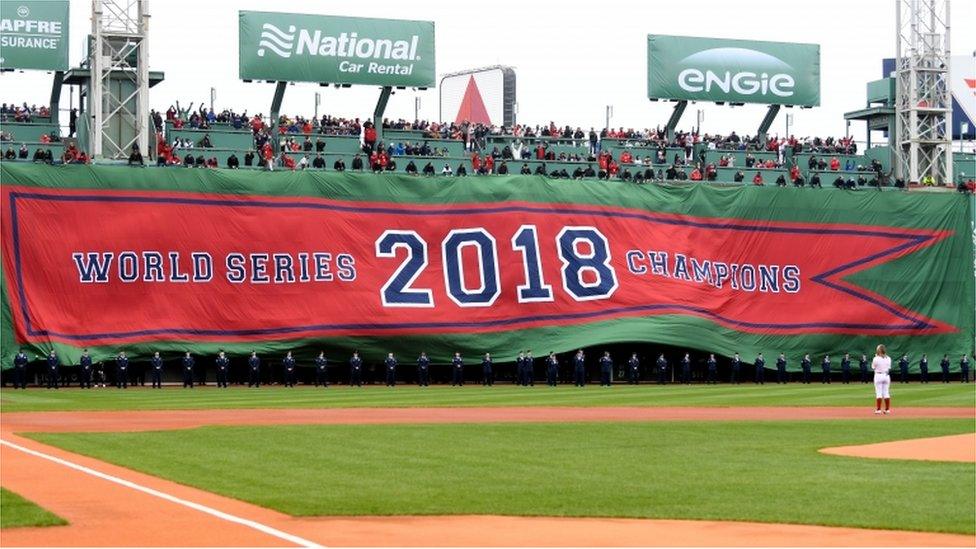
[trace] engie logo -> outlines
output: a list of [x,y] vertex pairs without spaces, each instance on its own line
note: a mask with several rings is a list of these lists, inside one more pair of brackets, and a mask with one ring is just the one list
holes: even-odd
[[[716,89],[725,94],[733,93],[746,96],[771,94],[783,98],[794,96],[795,79],[785,71],[792,71],[793,67],[775,56],[755,50],[744,48],[725,47],[709,49],[687,56],[679,62],[679,66],[691,66],[680,71],[677,77],[678,84],[683,90],[694,93],[711,92]],[[744,68],[746,70],[729,70],[729,67]]]
[[364,37],[360,37],[357,32],[342,32],[335,36],[325,35],[322,30],[297,29],[293,24],[289,26],[287,32],[270,23],[263,23],[257,55],[263,58],[268,51],[283,58],[289,58],[292,54],[299,55],[305,54],[314,56],[386,60],[418,61],[417,51],[420,39],[418,35],[412,35],[410,40],[398,40]]

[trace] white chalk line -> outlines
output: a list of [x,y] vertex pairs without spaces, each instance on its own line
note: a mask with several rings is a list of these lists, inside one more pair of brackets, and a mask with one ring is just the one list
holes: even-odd
[[111,475],[50,455],[4,440],[0,439],[1,444],[36,457],[42,458],[84,473],[163,499],[227,521],[245,526],[289,542],[301,547],[314,548],[322,548],[321,544],[288,533],[255,521],[237,516],[194,502],[190,501]]

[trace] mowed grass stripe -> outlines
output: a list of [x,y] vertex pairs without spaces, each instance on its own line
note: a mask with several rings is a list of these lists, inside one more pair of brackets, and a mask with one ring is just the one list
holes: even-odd
[[[719,385],[616,386],[606,389],[593,384],[580,389],[567,385],[551,388],[541,384],[528,388],[500,385],[489,388],[470,384],[463,387],[435,386],[427,388],[405,385],[395,387],[371,386],[360,388],[333,386],[327,389],[312,387],[287,388],[275,386],[252,389],[241,387],[219,390],[212,386],[184,389],[175,386],[156,391],[148,388],[83,390],[73,389],[53,391],[38,389],[23,391],[3,389],[0,393],[2,411],[198,409],[263,408],[414,407],[499,406],[871,406],[873,398],[873,385],[860,383],[848,385]],[[976,406],[976,384],[938,384],[922,385],[915,383],[905,385],[895,384],[892,389],[895,406]]]
[[0,488],[0,529],[23,527],[55,526],[68,524],[65,520],[17,494],[5,488]]
[[186,484],[295,515],[416,515],[473,514],[718,519],[948,532],[973,534],[976,508],[976,471],[973,464],[863,459],[819,454],[819,448],[973,432],[973,420],[871,420],[783,422],[730,422],[578,423],[229,427],[141,433],[54,433],[29,435],[39,441]]

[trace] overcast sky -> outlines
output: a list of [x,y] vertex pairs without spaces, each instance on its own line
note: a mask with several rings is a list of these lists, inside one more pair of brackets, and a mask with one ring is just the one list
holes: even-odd
[[[497,0],[485,3],[450,1],[331,0],[278,3],[265,0],[150,0],[150,68],[165,72],[165,81],[150,91],[152,107],[163,110],[176,99],[183,105],[208,101],[211,86],[217,90],[215,107],[268,113],[274,85],[241,82],[238,78],[238,9],[430,20],[436,23],[437,74],[496,64],[513,65],[517,74],[519,122],[603,127],[606,104],[614,107],[611,126],[652,127],[666,123],[671,105],[646,100],[646,35],[652,33],[816,43],[821,45],[821,107],[782,111],[771,131],[784,133],[784,111],[793,113],[795,135],[844,135],[843,112],[864,107],[866,82],[881,77],[881,58],[894,56],[895,0],[819,0],[812,2],[784,2],[765,0],[698,0],[694,2],[578,1],[540,2]],[[282,111],[312,115],[316,91],[322,94],[320,112],[346,116],[370,116],[379,91],[372,87],[322,88],[315,84],[297,84],[288,88]],[[698,108],[705,111],[702,131],[754,133],[764,113],[764,106],[724,107],[700,103],[687,108],[681,127],[693,126]],[[44,73],[7,73],[0,77],[3,101],[47,103],[52,76]],[[976,47],[976,0],[957,0],[952,3],[952,53],[971,54]],[[420,118],[438,118],[437,90],[418,92],[398,91],[388,105],[387,116],[414,118],[414,96],[421,96]],[[71,64],[80,63],[85,37],[90,31],[90,1],[71,0]],[[854,124],[852,134],[863,140],[863,124]],[[66,90],[62,105],[71,97]]]

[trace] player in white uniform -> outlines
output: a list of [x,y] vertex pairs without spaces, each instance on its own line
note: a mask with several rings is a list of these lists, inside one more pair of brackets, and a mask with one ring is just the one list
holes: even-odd
[[[891,358],[887,355],[885,345],[877,345],[876,355],[873,359],[871,367],[874,373],[874,382],[876,394],[876,407],[875,414],[886,414],[890,413],[890,380]],[[884,410],[882,413],[882,399],[884,402]]]

